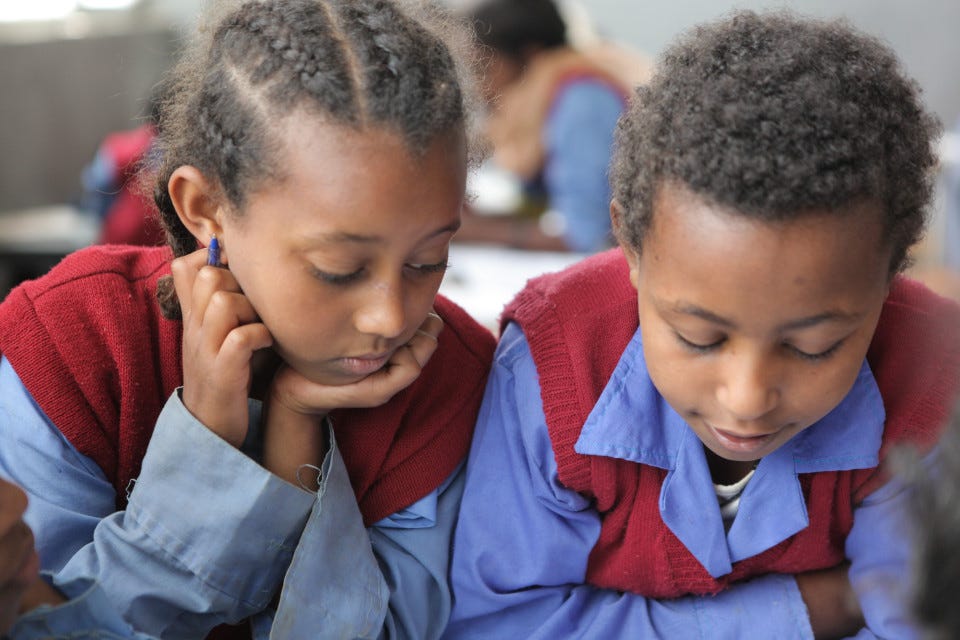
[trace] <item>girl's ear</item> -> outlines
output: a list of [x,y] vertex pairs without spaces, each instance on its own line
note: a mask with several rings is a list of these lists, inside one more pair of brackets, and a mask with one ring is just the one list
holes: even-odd
[[221,221],[224,213],[220,204],[221,200],[219,192],[200,170],[192,166],[180,166],[172,174],[168,182],[169,195],[181,221],[202,246],[209,244],[211,236],[222,234]]
[[623,224],[624,211],[621,205],[614,198],[610,205],[610,212],[612,228],[629,266],[629,276],[634,288],[638,288],[639,278],[639,256],[636,250],[629,246],[622,240],[623,236],[620,232]]

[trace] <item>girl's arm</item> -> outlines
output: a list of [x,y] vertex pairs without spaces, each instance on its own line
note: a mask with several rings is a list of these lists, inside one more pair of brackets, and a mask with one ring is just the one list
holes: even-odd
[[[99,619],[118,618],[135,631],[168,637],[200,637],[220,622],[240,620],[262,609],[276,592],[313,502],[313,497],[272,475],[194,419],[174,394],[160,417],[126,511],[115,512],[116,493],[95,464],[77,452],[37,408],[7,361],[0,360],[0,470],[28,492],[31,501],[24,518],[34,531],[42,568],[53,585],[70,600],[65,606],[29,612],[14,629],[16,638],[44,637],[44,628],[79,630]],[[103,629],[115,628],[103,621]]]
[[451,576],[455,606],[447,638],[523,637],[548,639],[589,637],[608,638],[741,637],[810,638],[814,635],[804,602],[793,576],[770,575],[735,585],[714,596],[656,600],[585,585],[587,558],[599,535],[600,518],[587,499],[559,484],[542,410],[536,372],[524,337],[514,325],[502,337],[480,414],[467,470],[466,486],[454,540]]
[[451,604],[448,576],[451,538],[462,488],[463,472],[459,470],[437,490],[406,509],[366,529],[353,496],[347,473],[337,449],[335,438],[330,438],[328,456],[322,467],[322,482],[316,505],[307,524],[286,577],[272,628],[271,638],[283,640],[317,636],[334,637],[434,640],[440,636],[448,620]]

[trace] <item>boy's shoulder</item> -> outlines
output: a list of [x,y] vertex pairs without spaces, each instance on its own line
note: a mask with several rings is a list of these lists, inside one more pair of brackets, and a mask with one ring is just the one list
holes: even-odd
[[614,308],[618,310],[628,303],[633,310],[628,322],[636,328],[636,292],[629,279],[629,267],[621,250],[616,248],[589,257],[558,272],[550,273],[531,279],[507,306],[501,319],[501,332],[508,322],[517,321],[523,326],[552,317],[566,323],[578,319],[586,321],[603,318],[608,310]]
[[867,359],[883,399],[886,415],[881,460],[894,448],[905,445],[924,451],[929,450],[936,442],[960,394],[960,305],[931,291],[921,284],[903,277],[896,277],[892,284],[867,355]]

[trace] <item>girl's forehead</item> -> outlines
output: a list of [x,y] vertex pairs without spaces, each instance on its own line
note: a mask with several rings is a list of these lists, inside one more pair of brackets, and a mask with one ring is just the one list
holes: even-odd
[[304,118],[287,124],[283,146],[277,155],[282,171],[281,179],[266,181],[249,200],[247,215],[282,229],[293,225],[299,228],[297,235],[328,229],[332,224],[353,234],[362,232],[381,236],[398,224],[413,224],[415,220],[427,226],[445,226],[448,218],[458,217],[465,189],[466,155],[461,136],[439,136],[422,154],[411,150],[403,137],[387,129],[350,127],[314,118]]

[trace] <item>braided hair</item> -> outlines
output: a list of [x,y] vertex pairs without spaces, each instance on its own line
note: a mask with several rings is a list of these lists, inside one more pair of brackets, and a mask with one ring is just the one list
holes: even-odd
[[814,209],[838,211],[858,201],[877,201],[884,213],[884,238],[892,250],[891,274],[906,267],[908,251],[922,233],[933,186],[936,157],[933,146],[940,125],[924,108],[917,84],[905,76],[892,50],[876,39],[857,32],[841,21],[823,21],[801,18],[787,12],[742,12],[692,31],[664,52],[652,83],[637,90],[629,110],[620,118],[611,170],[612,192],[625,214],[617,234],[622,243],[639,252],[652,217],[657,188],[675,181],[708,201],[760,220],[788,220]]
[[[385,128],[402,136],[412,154],[422,155],[438,136],[461,130],[473,141],[473,94],[465,57],[471,43],[469,31],[431,4],[415,0],[251,0],[241,3],[226,1],[214,6],[196,37],[170,72],[160,112],[157,143],[161,161],[151,177],[154,199],[175,257],[196,250],[196,240],[179,219],[166,187],[172,174],[179,166],[193,165],[212,181],[235,212],[242,212],[245,196],[270,180],[281,180],[279,128],[275,123],[298,108],[332,123],[361,130],[367,127]],[[179,317],[179,308],[170,278],[162,279],[157,293],[165,316]],[[471,147],[471,157],[480,152]]]

